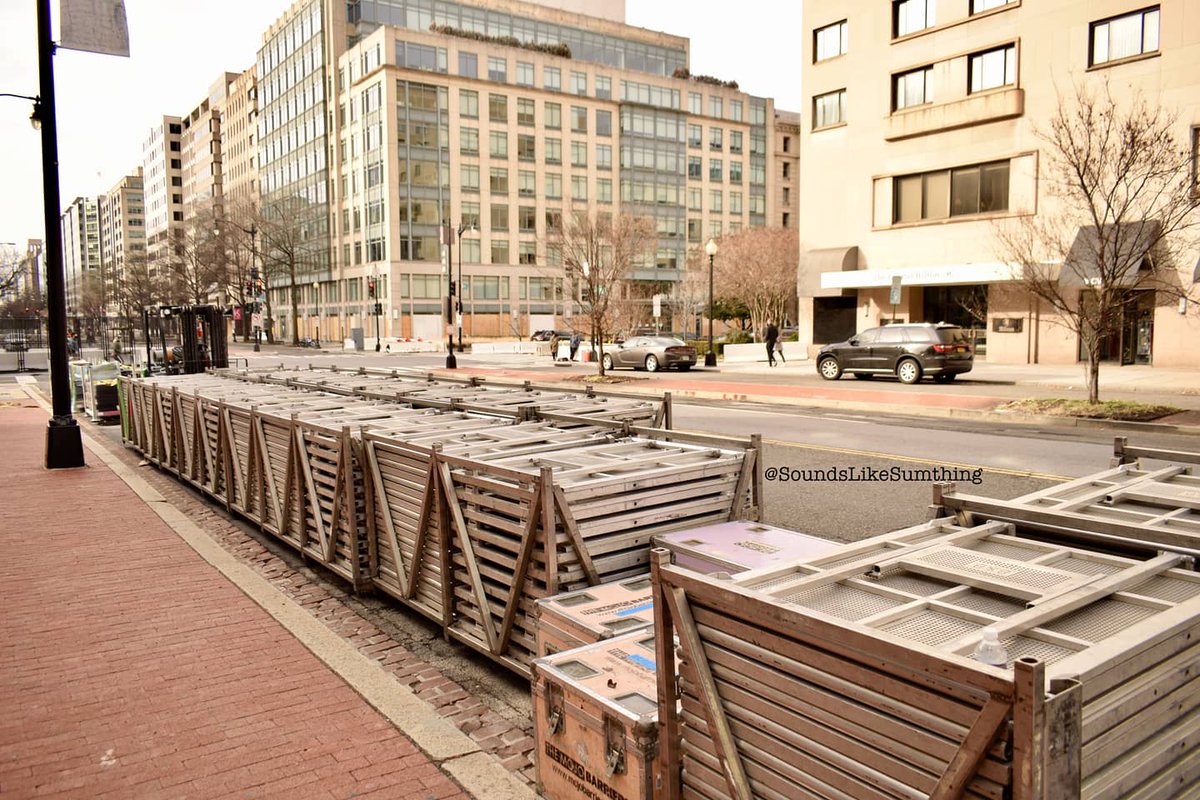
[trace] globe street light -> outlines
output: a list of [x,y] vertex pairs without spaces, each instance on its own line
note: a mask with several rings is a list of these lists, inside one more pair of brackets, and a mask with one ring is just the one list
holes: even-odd
[[711,237],[705,247],[709,260],[709,298],[708,321],[708,346],[705,358],[705,367],[716,367],[717,361],[714,347],[713,328],[714,304],[714,258],[719,249],[716,243]]

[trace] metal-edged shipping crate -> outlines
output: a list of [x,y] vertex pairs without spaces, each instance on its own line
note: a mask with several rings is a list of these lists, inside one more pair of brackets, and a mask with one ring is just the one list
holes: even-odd
[[[659,642],[678,636],[679,649],[658,646],[660,697],[671,697],[676,687],[661,676],[677,666],[682,707],[660,702],[666,798],[987,798],[1001,800],[1184,798],[1200,796],[1200,580],[1185,555],[1168,553],[1144,561],[1017,537],[1011,525],[994,522],[966,529],[943,520],[830,552],[814,562],[751,571],[728,580],[671,566],[666,551],[656,551],[653,566]],[[1003,666],[991,666],[972,658],[986,628],[993,628],[1008,652]]]
[[590,800],[603,799],[646,800],[656,797],[658,740],[654,633],[648,630],[609,639],[593,645],[552,655],[536,661],[532,688],[538,785],[547,800]]
[[695,571],[707,573],[721,572],[733,574],[774,564],[816,557],[843,545],[830,540],[753,521],[740,520],[658,535],[654,544],[669,550],[674,564]]
[[648,573],[636,577],[602,584],[537,600],[537,656],[542,657],[596,643],[620,635],[653,628],[653,604],[650,577]]

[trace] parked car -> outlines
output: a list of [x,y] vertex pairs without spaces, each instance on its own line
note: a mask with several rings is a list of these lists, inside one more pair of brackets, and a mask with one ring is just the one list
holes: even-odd
[[7,334],[0,341],[0,345],[5,351],[14,352],[24,352],[29,350],[28,340],[22,334]]
[[556,331],[552,329],[535,331],[530,337],[530,341],[550,341],[556,335],[561,339],[570,339],[573,334],[569,331]]
[[816,360],[817,371],[825,380],[835,380],[848,372],[860,379],[868,379],[880,374],[894,374],[904,384],[913,384],[928,376],[939,382],[949,382],[959,375],[970,371],[974,363],[972,347],[963,329],[956,325],[921,323],[890,325],[866,330],[843,342],[828,345],[821,349]]
[[618,344],[614,350],[608,350],[604,353],[602,363],[606,371],[619,367],[627,367],[635,369],[645,369],[650,372],[673,367],[683,371],[689,370],[696,363],[697,355],[696,349],[678,338],[666,336],[634,336]]

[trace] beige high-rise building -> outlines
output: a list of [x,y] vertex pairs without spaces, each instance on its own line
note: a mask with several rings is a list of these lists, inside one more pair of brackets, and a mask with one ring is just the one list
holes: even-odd
[[[1174,133],[1196,153],[1200,124],[1200,4],[1187,0],[1150,3],[1133,0],[895,0],[889,3],[846,3],[839,0],[805,0],[802,82],[812,110],[801,135],[801,201],[800,338],[811,350],[887,321],[948,321],[980,328],[982,357],[1004,363],[1074,363],[1080,360],[1080,341],[1016,283],[995,239],[996,226],[1021,217],[1053,213],[1059,200],[1052,194],[1037,129],[1045,129],[1062,103],[1073,103],[1075,84],[1101,91],[1106,84],[1120,102],[1138,95],[1178,116]],[[1143,292],[1132,298],[1119,333],[1103,342],[1102,357],[1113,362],[1200,367],[1200,321],[1194,306]],[[1198,253],[1192,252],[1177,266],[1181,283],[1191,286]],[[900,280],[899,303],[891,305],[891,285]]]
[[145,227],[148,257],[151,268],[160,274],[168,268],[168,261],[171,256],[169,245],[176,229],[184,220],[183,200],[182,119],[174,116],[164,116],[151,130],[143,146],[143,172]]
[[145,259],[147,253],[142,167],[137,167],[135,172],[124,177],[99,200],[100,232],[100,254],[106,288],[106,300],[110,317],[120,314],[119,289],[125,280],[127,266],[132,262]]
[[96,312],[103,285],[99,209],[99,197],[76,197],[65,211],[60,219],[63,248],[66,306],[69,317]]
[[226,72],[213,83],[201,103],[182,119],[180,139],[182,158],[181,172],[183,191],[184,218],[187,220],[198,214],[212,218],[222,216],[225,192],[224,154],[225,138],[223,127],[230,86],[237,78],[238,74]]
[[256,68],[252,66],[235,76],[228,84],[227,97],[222,123],[222,141],[225,195],[231,207],[242,206],[257,207],[259,187],[257,163],[257,143],[258,93]]
[[[316,334],[319,311],[321,340],[339,338],[358,326],[375,334],[374,301],[382,304],[383,334],[442,339],[447,255],[441,231],[450,228],[454,279],[462,261],[463,329],[467,337],[522,336],[540,328],[562,326],[579,308],[549,242],[561,216],[571,210],[626,211],[654,219],[658,246],[634,276],[634,291],[650,323],[651,297],[680,279],[690,251],[742,227],[781,224],[784,212],[783,167],[774,163],[786,135],[793,164],[798,152],[794,116],[776,112],[772,101],[740,91],[728,76],[689,78],[689,40],[624,24],[624,1],[533,3],[510,0],[432,4],[392,2],[333,4],[310,0],[296,4],[265,36],[259,60],[261,174],[263,205],[289,207],[310,244],[328,243],[328,259],[313,257],[298,273],[299,319],[291,320],[289,279],[272,274],[274,323],[278,332]],[[314,55],[323,46],[328,75]],[[369,297],[369,284],[376,275],[377,297]]]

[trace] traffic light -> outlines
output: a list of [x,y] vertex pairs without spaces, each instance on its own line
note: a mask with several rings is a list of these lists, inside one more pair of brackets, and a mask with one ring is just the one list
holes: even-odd
[[449,280],[449,296],[453,297],[457,296],[457,283],[453,280]]
[[375,298],[376,294],[376,279],[373,277],[369,277],[367,287],[368,285],[368,298]]
[[382,303],[376,302],[374,306],[374,312],[376,316],[380,316],[382,313]]

